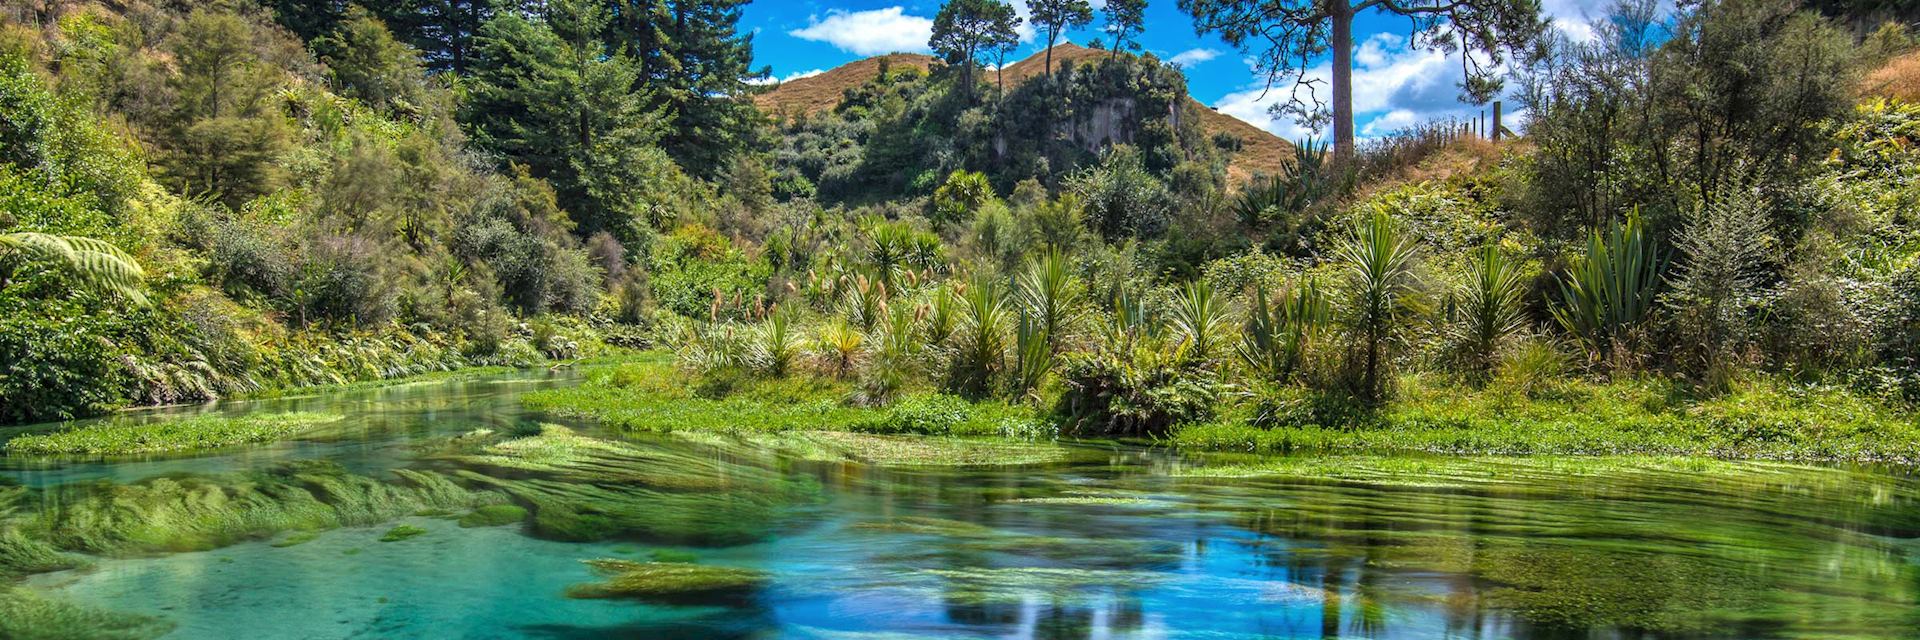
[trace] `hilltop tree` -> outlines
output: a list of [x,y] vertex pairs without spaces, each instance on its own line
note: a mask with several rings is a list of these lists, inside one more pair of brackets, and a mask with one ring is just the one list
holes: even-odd
[[[1332,51],[1332,118],[1336,158],[1351,158],[1355,142],[1352,96],[1353,20],[1366,11],[1378,11],[1412,20],[1415,47],[1431,47],[1448,54],[1461,54],[1464,77],[1461,86],[1463,98],[1481,104],[1499,93],[1502,83],[1496,74],[1508,54],[1519,55],[1537,43],[1546,26],[1538,0],[1179,0],[1180,7],[1195,17],[1196,33],[1217,33],[1224,41],[1256,57],[1258,70],[1266,74],[1269,86],[1292,77],[1292,99],[1274,110],[1294,116],[1304,125],[1326,124],[1325,107],[1314,88],[1319,82],[1306,76],[1320,55]],[[1307,97],[1300,96],[1300,87],[1307,87]]]
[[1046,56],[1044,69],[1047,75],[1051,75],[1052,50],[1063,32],[1072,28],[1084,27],[1093,20],[1092,7],[1087,0],[1029,0],[1032,24],[1044,30],[1046,34]]
[[969,95],[974,91],[973,69],[983,55],[997,51],[1020,41],[1016,30],[1021,21],[1010,4],[1000,0],[949,0],[936,15],[929,44],[932,49],[941,54],[947,63],[963,65],[962,73]]
[[1105,31],[1112,36],[1113,42],[1110,51],[1110,59],[1116,57],[1120,51],[1139,47],[1137,43],[1129,43],[1130,35],[1144,30],[1144,13],[1148,0],[1108,0],[1103,10],[1106,20]]

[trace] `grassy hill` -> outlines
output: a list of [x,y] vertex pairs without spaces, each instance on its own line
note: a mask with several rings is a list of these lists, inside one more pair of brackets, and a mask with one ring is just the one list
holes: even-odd
[[[846,90],[856,88],[878,76],[882,63],[929,68],[938,60],[924,54],[894,53],[857,60],[818,75],[782,83],[756,98],[758,105],[770,114],[789,115],[811,114],[830,109],[839,104]],[[1189,98],[1196,106],[1203,127],[1209,135],[1225,132],[1242,139],[1242,147],[1228,166],[1229,184],[1243,185],[1257,173],[1275,173],[1292,153],[1292,144],[1251,124],[1215,110]],[[1047,54],[1043,51],[1006,67],[1003,78],[1008,85],[1015,85],[1045,73]],[[1053,47],[1054,66],[1075,65],[1108,55],[1107,51],[1066,43]],[[997,78],[989,77],[988,82],[996,82]]]

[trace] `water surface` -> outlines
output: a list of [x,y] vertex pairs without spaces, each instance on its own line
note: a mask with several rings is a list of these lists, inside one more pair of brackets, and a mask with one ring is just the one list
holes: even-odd
[[[715,536],[637,526],[588,543],[541,539],[529,525],[464,529],[441,517],[404,518],[429,533],[396,543],[377,541],[396,522],[326,531],[309,542],[279,548],[282,537],[204,551],[97,560],[91,568],[35,576],[27,584],[56,599],[167,618],[174,638],[887,638],[1907,638],[1920,636],[1920,485],[1903,470],[1653,459],[1483,458],[1328,456],[1280,459],[1194,458],[1100,443],[1075,444],[1062,463],[1012,468],[919,468],[828,462],[765,446],[650,435],[630,438],[637,448],[709,462],[738,482],[689,498],[650,496],[635,503],[715,516]],[[331,461],[351,473],[391,480],[397,468],[516,476],[500,469],[463,468],[431,455],[433,443],[476,429],[528,430],[539,417],[522,414],[516,394],[572,378],[529,374],[159,412],[320,411],[347,415],[343,426],[311,438],[197,456],[105,461],[0,460],[0,475],[31,487],[42,502],[114,484],[265,469],[295,461]],[[763,570],[771,577],[764,589],[706,601],[581,600],[564,597],[568,586],[600,580],[580,561],[593,558],[668,559]],[[589,436],[622,437],[574,424]],[[622,482],[581,482],[618,491]]]

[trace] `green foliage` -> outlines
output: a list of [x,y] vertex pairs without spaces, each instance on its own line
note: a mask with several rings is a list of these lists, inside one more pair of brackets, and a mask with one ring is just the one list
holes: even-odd
[[1585,346],[1591,359],[1618,368],[1630,366],[1640,347],[1642,324],[1653,311],[1662,281],[1661,272],[1665,261],[1657,245],[1648,237],[1638,216],[1630,216],[1624,221],[1615,223],[1604,234],[1596,229],[1589,236],[1585,254],[1574,258],[1567,273],[1560,278],[1561,301],[1552,309],[1556,322]]
[[1696,353],[1680,366],[1710,381],[1723,383],[1753,335],[1750,309],[1757,304],[1763,271],[1775,247],[1770,231],[1770,208],[1751,188],[1732,187],[1696,212],[1675,242],[1683,258],[1665,300],[1675,313],[1677,326],[1688,351]]
[[1175,298],[1170,319],[1174,336],[1178,341],[1179,359],[1200,363],[1210,363],[1216,354],[1218,344],[1229,325],[1229,315],[1223,301],[1217,298],[1210,284],[1203,280],[1196,280],[1182,286]]
[[985,397],[995,392],[1000,377],[1005,370],[1009,331],[1015,315],[1007,303],[1003,286],[996,279],[977,277],[957,293],[960,300],[958,329],[946,381],[947,389],[964,397],[977,398]]
[[[38,268],[59,269],[82,286],[96,292],[120,295],[137,304],[147,304],[141,282],[145,275],[138,263],[131,256],[112,244],[92,238],[59,236],[29,232],[0,234],[0,271],[1,278],[7,272]],[[0,286],[6,282],[0,278]]]
[[638,83],[638,67],[621,46],[610,46],[602,37],[610,20],[603,6],[574,0],[555,3],[545,21],[534,21],[510,11],[488,21],[476,40],[480,62],[473,74],[471,96],[462,115],[480,146],[505,154],[526,165],[534,176],[550,181],[585,233],[608,231],[624,242],[634,240],[656,213],[648,209],[677,202],[668,183],[679,179],[671,161],[652,144],[659,139],[662,125],[656,113],[646,110],[645,86]]
[[1021,40],[1016,30],[1021,21],[1011,5],[1000,0],[947,0],[935,15],[928,46],[943,57],[949,64],[960,65],[964,79],[963,90],[970,95],[974,92],[973,71],[978,60],[995,51],[1011,48]]
[[1164,232],[1172,215],[1172,195],[1160,180],[1147,171],[1139,152],[1130,147],[1116,146],[1105,154],[1099,164],[1088,168],[1071,178],[1070,186],[1081,202],[1089,225],[1105,239],[1114,240],[1129,237],[1155,237]]
[[1252,299],[1236,350],[1242,362],[1257,376],[1265,380],[1283,383],[1289,382],[1304,370],[1315,342],[1333,317],[1329,303],[1315,280],[1282,291],[1280,296],[1270,301],[1265,284],[1254,285]]
[[1458,318],[1450,329],[1452,337],[1463,358],[1469,378],[1478,381],[1484,381],[1491,375],[1506,341],[1526,328],[1525,306],[1528,289],[1519,263],[1509,257],[1498,245],[1489,245],[1477,251],[1466,281],[1457,291]]
[[22,640],[145,640],[162,636],[174,630],[174,623],[157,617],[111,612],[49,599],[27,588],[0,586],[0,636]]
[[1400,222],[1388,210],[1377,208],[1355,221],[1348,235],[1335,247],[1333,260],[1342,273],[1348,298],[1342,305],[1353,344],[1349,364],[1354,389],[1364,401],[1378,403],[1386,398],[1392,370],[1392,348],[1398,334],[1402,317],[1418,290],[1416,275],[1419,239],[1407,233]]
[[956,170],[948,176],[946,180],[933,194],[931,219],[937,224],[962,223],[971,220],[981,207],[997,198],[992,186],[984,173]]
[[1203,368],[1183,365],[1153,349],[1137,348],[1129,351],[1077,354],[1066,357],[1060,375],[1065,388],[1053,412],[1064,430],[1088,434],[1119,436],[1158,436],[1166,434],[1178,425],[1203,421],[1211,417],[1225,390],[1212,372]]

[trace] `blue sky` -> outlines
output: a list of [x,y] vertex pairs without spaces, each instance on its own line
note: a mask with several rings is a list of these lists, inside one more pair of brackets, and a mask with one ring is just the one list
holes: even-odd
[[[859,58],[895,51],[925,51],[928,29],[941,3],[936,0],[757,0],[746,7],[742,27],[755,33],[756,66],[771,66],[775,78],[788,79],[822,71]],[[1479,110],[1457,102],[1460,60],[1406,46],[1406,20],[1377,14],[1363,16],[1356,22],[1355,99],[1357,132],[1368,138],[1429,119],[1468,115]],[[1212,36],[1195,36],[1191,18],[1179,10],[1175,0],[1150,0],[1142,43],[1147,50],[1186,69],[1191,93],[1202,102],[1287,138],[1300,138],[1308,133],[1286,119],[1274,120],[1267,115],[1266,106],[1286,99],[1288,87],[1278,86],[1263,96],[1264,78],[1255,74],[1241,54]],[[1545,0],[1543,4],[1558,28],[1578,38],[1588,33],[1587,20],[1602,13],[1610,0]],[[1083,43],[1101,37],[1098,14],[1094,26],[1067,34],[1070,40]],[[1044,42],[1024,26],[1028,38],[1016,58],[1044,50]],[[1012,0],[1024,15],[1024,0]],[[1324,62],[1315,74],[1325,76]]]

